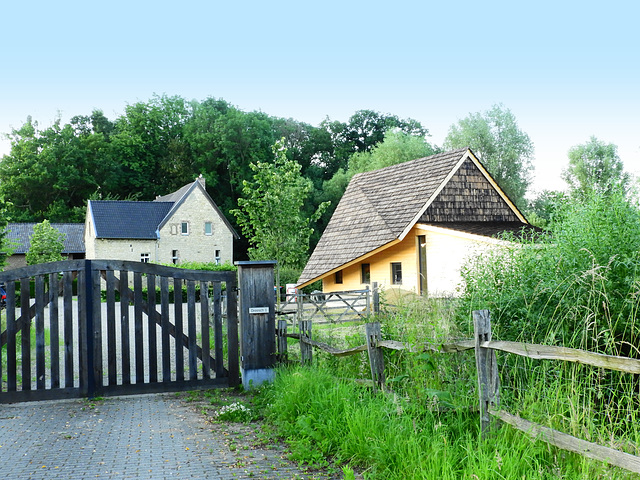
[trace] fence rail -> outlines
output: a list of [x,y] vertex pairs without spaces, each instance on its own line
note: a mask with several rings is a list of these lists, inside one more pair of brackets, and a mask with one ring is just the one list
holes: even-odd
[[299,333],[287,333],[287,321],[279,320],[277,330],[280,359],[287,359],[286,338],[299,339],[301,346],[301,363],[310,363],[312,359],[312,346],[337,357],[344,357],[368,351],[374,387],[385,388],[383,349],[423,352],[458,353],[475,348],[480,404],[480,420],[482,436],[486,436],[493,428],[491,416],[508,424],[533,438],[544,441],[561,449],[576,453],[588,458],[608,463],[635,473],[640,473],[640,457],[580,439],[554,429],[524,419],[500,409],[499,404],[500,383],[495,352],[499,351],[537,360],[555,360],[575,363],[633,374],[640,374],[640,360],[636,359],[601,354],[572,348],[504,341],[491,341],[491,327],[489,311],[474,311],[475,339],[441,344],[412,345],[392,340],[380,340],[380,323],[366,323],[366,344],[346,349],[339,349],[311,338],[311,321],[305,321]]

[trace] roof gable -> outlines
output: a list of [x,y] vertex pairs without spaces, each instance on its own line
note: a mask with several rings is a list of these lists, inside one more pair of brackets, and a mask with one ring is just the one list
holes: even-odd
[[360,257],[406,236],[416,223],[432,221],[443,222],[502,221],[526,223],[524,218],[468,148],[464,148],[402,163],[374,171],[358,174],[353,177],[299,279],[298,284],[308,283]]
[[[85,248],[83,235],[84,231],[84,224],[66,223],[50,223],[50,225],[61,233],[65,235],[64,241],[63,254],[85,253]],[[14,254],[26,254],[30,248],[30,239],[33,234],[36,223],[9,223],[6,228],[7,234],[6,238],[14,244]]]

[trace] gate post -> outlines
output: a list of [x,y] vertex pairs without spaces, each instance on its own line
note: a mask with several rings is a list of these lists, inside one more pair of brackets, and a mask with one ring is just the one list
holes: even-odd
[[235,263],[238,267],[240,331],[240,345],[242,380],[243,386],[247,390],[273,380],[275,374],[273,369],[277,360],[276,349],[275,301],[274,288],[274,271],[275,261],[241,261]]

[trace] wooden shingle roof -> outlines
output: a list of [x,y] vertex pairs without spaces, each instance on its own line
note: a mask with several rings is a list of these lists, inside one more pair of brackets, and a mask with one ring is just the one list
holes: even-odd
[[[309,283],[340,267],[405,236],[417,222],[426,223],[431,222],[500,221],[526,224],[526,220],[490,177],[482,165],[468,148],[464,148],[414,160],[377,170],[358,174],[353,177],[298,281],[299,285]],[[435,202],[441,195],[445,202]]]

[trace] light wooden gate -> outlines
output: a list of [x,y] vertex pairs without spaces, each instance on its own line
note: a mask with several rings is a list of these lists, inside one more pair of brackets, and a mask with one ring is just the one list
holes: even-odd
[[237,320],[237,281],[235,272],[217,272],[189,270],[144,263],[107,260],[73,260],[25,267],[0,273],[0,280],[6,287],[7,305],[1,316],[0,403],[71,397],[141,393],[230,386],[239,385],[238,327]]

